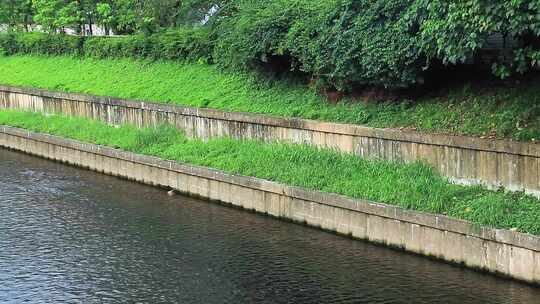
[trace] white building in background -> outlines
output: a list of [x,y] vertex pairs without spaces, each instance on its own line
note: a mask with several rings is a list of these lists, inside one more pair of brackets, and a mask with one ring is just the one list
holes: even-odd
[[[112,30],[109,30],[109,34],[107,35],[106,31],[103,27],[94,24],[90,29],[90,25],[86,24],[83,27],[81,35],[86,36],[115,36],[115,35]],[[66,29],[65,32],[70,35],[76,35],[76,31],[72,29]]]

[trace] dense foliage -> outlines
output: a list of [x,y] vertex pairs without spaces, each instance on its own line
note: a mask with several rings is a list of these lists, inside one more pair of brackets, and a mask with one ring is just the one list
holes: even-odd
[[56,35],[40,33],[21,33],[17,32],[0,35],[0,51],[6,55],[23,54],[48,55],[82,55],[97,58],[120,58],[127,57],[139,59],[159,59],[203,61],[209,61],[212,53],[212,44],[211,33],[204,28],[196,29],[187,28],[147,35],[138,34],[119,38],[113,37],[92,37],[61,35]]
[[121,38],[109,38],[97,37],[81,38],[80,53],[89,56],[97,58],[120,58],[124,57],[139,58],[179,60],[202,61],[208,62],[211,58],[212,42],[210,34],[205,28],[197,29],[184,28],[173,31],[166,31],[158,34],[146,35],[134,35]]
[[[132,37],[111,39],[95,38],[84,40],[77,44],[78,50],[59,49],[57,53],[84,54],[100,57],[115,57],[132,56],[137,58],[198,59],[211,60],[223,67],[238,69],[256,69],[299,72],[321,87],[346,91],[356,87],[370,86],[390,88],[408,87],[423,82],[431,67],[443,65],[476,64],[502,78],[540,68],[540,0],[326,0],[322,1],[300,0],[22,0],[7,0],[0,4],[0,22],[15,28],[28,28],[29,23],[40,25],[42,29],[52,33],[62,32],[66,28],[73,28],[80,32],[87,25],[98,24],[117,33],[136,34]],[[3,37],[1,48],[6,52],[19,51],[52,54],[48,46],[29,50],[25,38],[11,39],[17,45],[6,45],[7,38]],[[490,40],[503,41],[494,47],[489,45]],[[44,43],[52,42],[45,38],[38,38]],[[69,39],[66,46],[74,46]],[[29,40],[37,40],[33,35]]]
[[225,18],[221,23],[218,41],[215,54],[218,63],[237,67],[255,65],[271,61],[272,57],[286,57],[291,69],[298,69],[312,76],[314,80],[325,86],[331,86],[342,90],[358,84],[390,87],[407,86],[417,82],[421,74],[423,54],[419,51],[414,25],[415,20],[411,16],[410,8],[413,1],[393,0],[343,0],[313,1],[305,0],[295,1],[283,0],[261,1],[256,0],[239,6],[233,18]]

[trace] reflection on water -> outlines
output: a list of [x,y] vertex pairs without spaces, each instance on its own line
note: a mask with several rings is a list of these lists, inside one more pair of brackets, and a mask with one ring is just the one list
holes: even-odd
[[0,149],[0,303],[55,303],[59,302],[88,303],[375,303],[540,303],[540,290],[529,286],[372,245],[297,225],[238,210],[183,197],[168,197],[164,191]]

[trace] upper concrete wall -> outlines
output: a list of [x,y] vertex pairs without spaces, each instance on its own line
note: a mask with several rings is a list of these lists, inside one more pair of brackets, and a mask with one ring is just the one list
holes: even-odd
[[86,95],[55,92],[44,90],[19,88],[8,86],[0,86],[0,108],[24,109],[48,113],[60,113],[96,119],[112,124],[120,124],[127,123],[139,126],[153,126],[163,123],[170,123],[183,130],[190,136],[205,138],[225,136],[273,141],[277,140],[310,144],[322,147],[331,148],[357,155],[364,158],[404,161],[423,161],[433,166],[443,175],[458,183],[469,184],[480,183],[493,188],[503,186],[511,190],[523,190],[540,197],[540,144],[501,140],[485,139],[473,137],[421,133],[419,132],[372,128],[355,125],[331,123],[300,119],[271,117],[269,116],[144,102]]

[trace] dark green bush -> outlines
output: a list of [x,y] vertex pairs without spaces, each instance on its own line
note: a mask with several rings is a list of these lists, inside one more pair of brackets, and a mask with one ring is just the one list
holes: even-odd
[[502,78],[509,76],[513,73],[523,73],[531,69],[540,67],[540,0],[491,0],[447,1],[415,0],[414,7],[421,18],[421,28],[418,35],[421,40],[419,44],[430,59],[439,59],[448,64],[462,63],[472,58],[485,48],[489,39],[497,36],[502,39],[508,49],[501,50],[489,60],[496,75]]
[[124,38],[118,38],[90,37],[85,40],[84,47],[84,54],[91,57],[98,58],[112,58],[127,57],[128,55],[126,48],[126,43],[128,39]]
[[[232,16],[222,19],[216,27],[218,39],[214,53],[214,57],[217,63],[224,67],[243,69],[249,69],[255,66],[268,61],[270,56],[284,56],[289,55],[286,45],[288,31],[295,22],[300,22],[302,17],[310,14],[313,10],[307,8],[318,7],[317,1],[302,1],[272,0],[268,1],[260,0],[239,2]],[[308,5],[303,13],[303,4]]]
[[87,56],[98,58],[116,58],[129,57],[138,59],[153,58],[158,54],[155,53],[157,36],[133,35],[134,36],[118,37],[90,37],[86,39],[83,48],[83,53]]
[[404,87],[417,83],[420,79],[425,61],[422,54],[418,49],[415,31],[417,27],[414,17],[409,10],[413,0],[344,0],[325,10],[318,10],[307,18],[299,22],[295,22],[289,31],[286,44],[287,48],[300,64],[300,69],[314,75],[323,85],[337,87],[340,91],[355,86]]
[[213,44],[208,30],[204,28],[187,29],[177,29],[147,36],[143,35],[136,35],[118,38],[98,37],[90,37],[85,40],[83,52],[85,55],[100,58],[109,58],[128,57],[142,59],[146,58],[153,59],[186,60],[197,61],[197,60],[210,61],[213,48]]
[[52,35],[41,33],[16,33],[12,32],[10,33],[0,34],[0,48],[4,49],[7,54],[14,54],[18,53],[31,54],[56,55],[74,55],[79,54],[82,42],[81,38],[75,36],[59,35]]
[[208,29],[198,28],[196,29],[181,29],[173,30],[148,36],[142,35],[137,35],[121,37],[83,37],[37,33],[10,33],[0,34],[0,48],[8,55],[19,53],[28,54],[57,55],[83,55],[98,58],[120,58],[127,57],[139,59],[159,59],[182,60],[197,60],[210,61],[213,44]]
[[334,0],[320,1],[298,0],[254,0],[242,2],[233,16],[221,21],[218,27],[218,40],[214,55],[217,62],[226,67],[247,68],[267,62],[271,56],[285,56],[289,58],[290,68],[299,70],[313,76],[322,86],[333,87],[344,90],[354,85],[372,85],[386,87],[401,87],[417,83],[424,62],[422,54],[418,49],[416,32],[418,27],[410,10],[413,0]]
[[155,54],[155,58],[164,58],[172,60],[179,60],[186,59],[195,61],[198,60],[210,61],[212,57],[212,52],[214,48],[214,39],[207,28],[199,28],[195,29],[185,29],[171,30],[159,35],[159,39],[156,39]]

